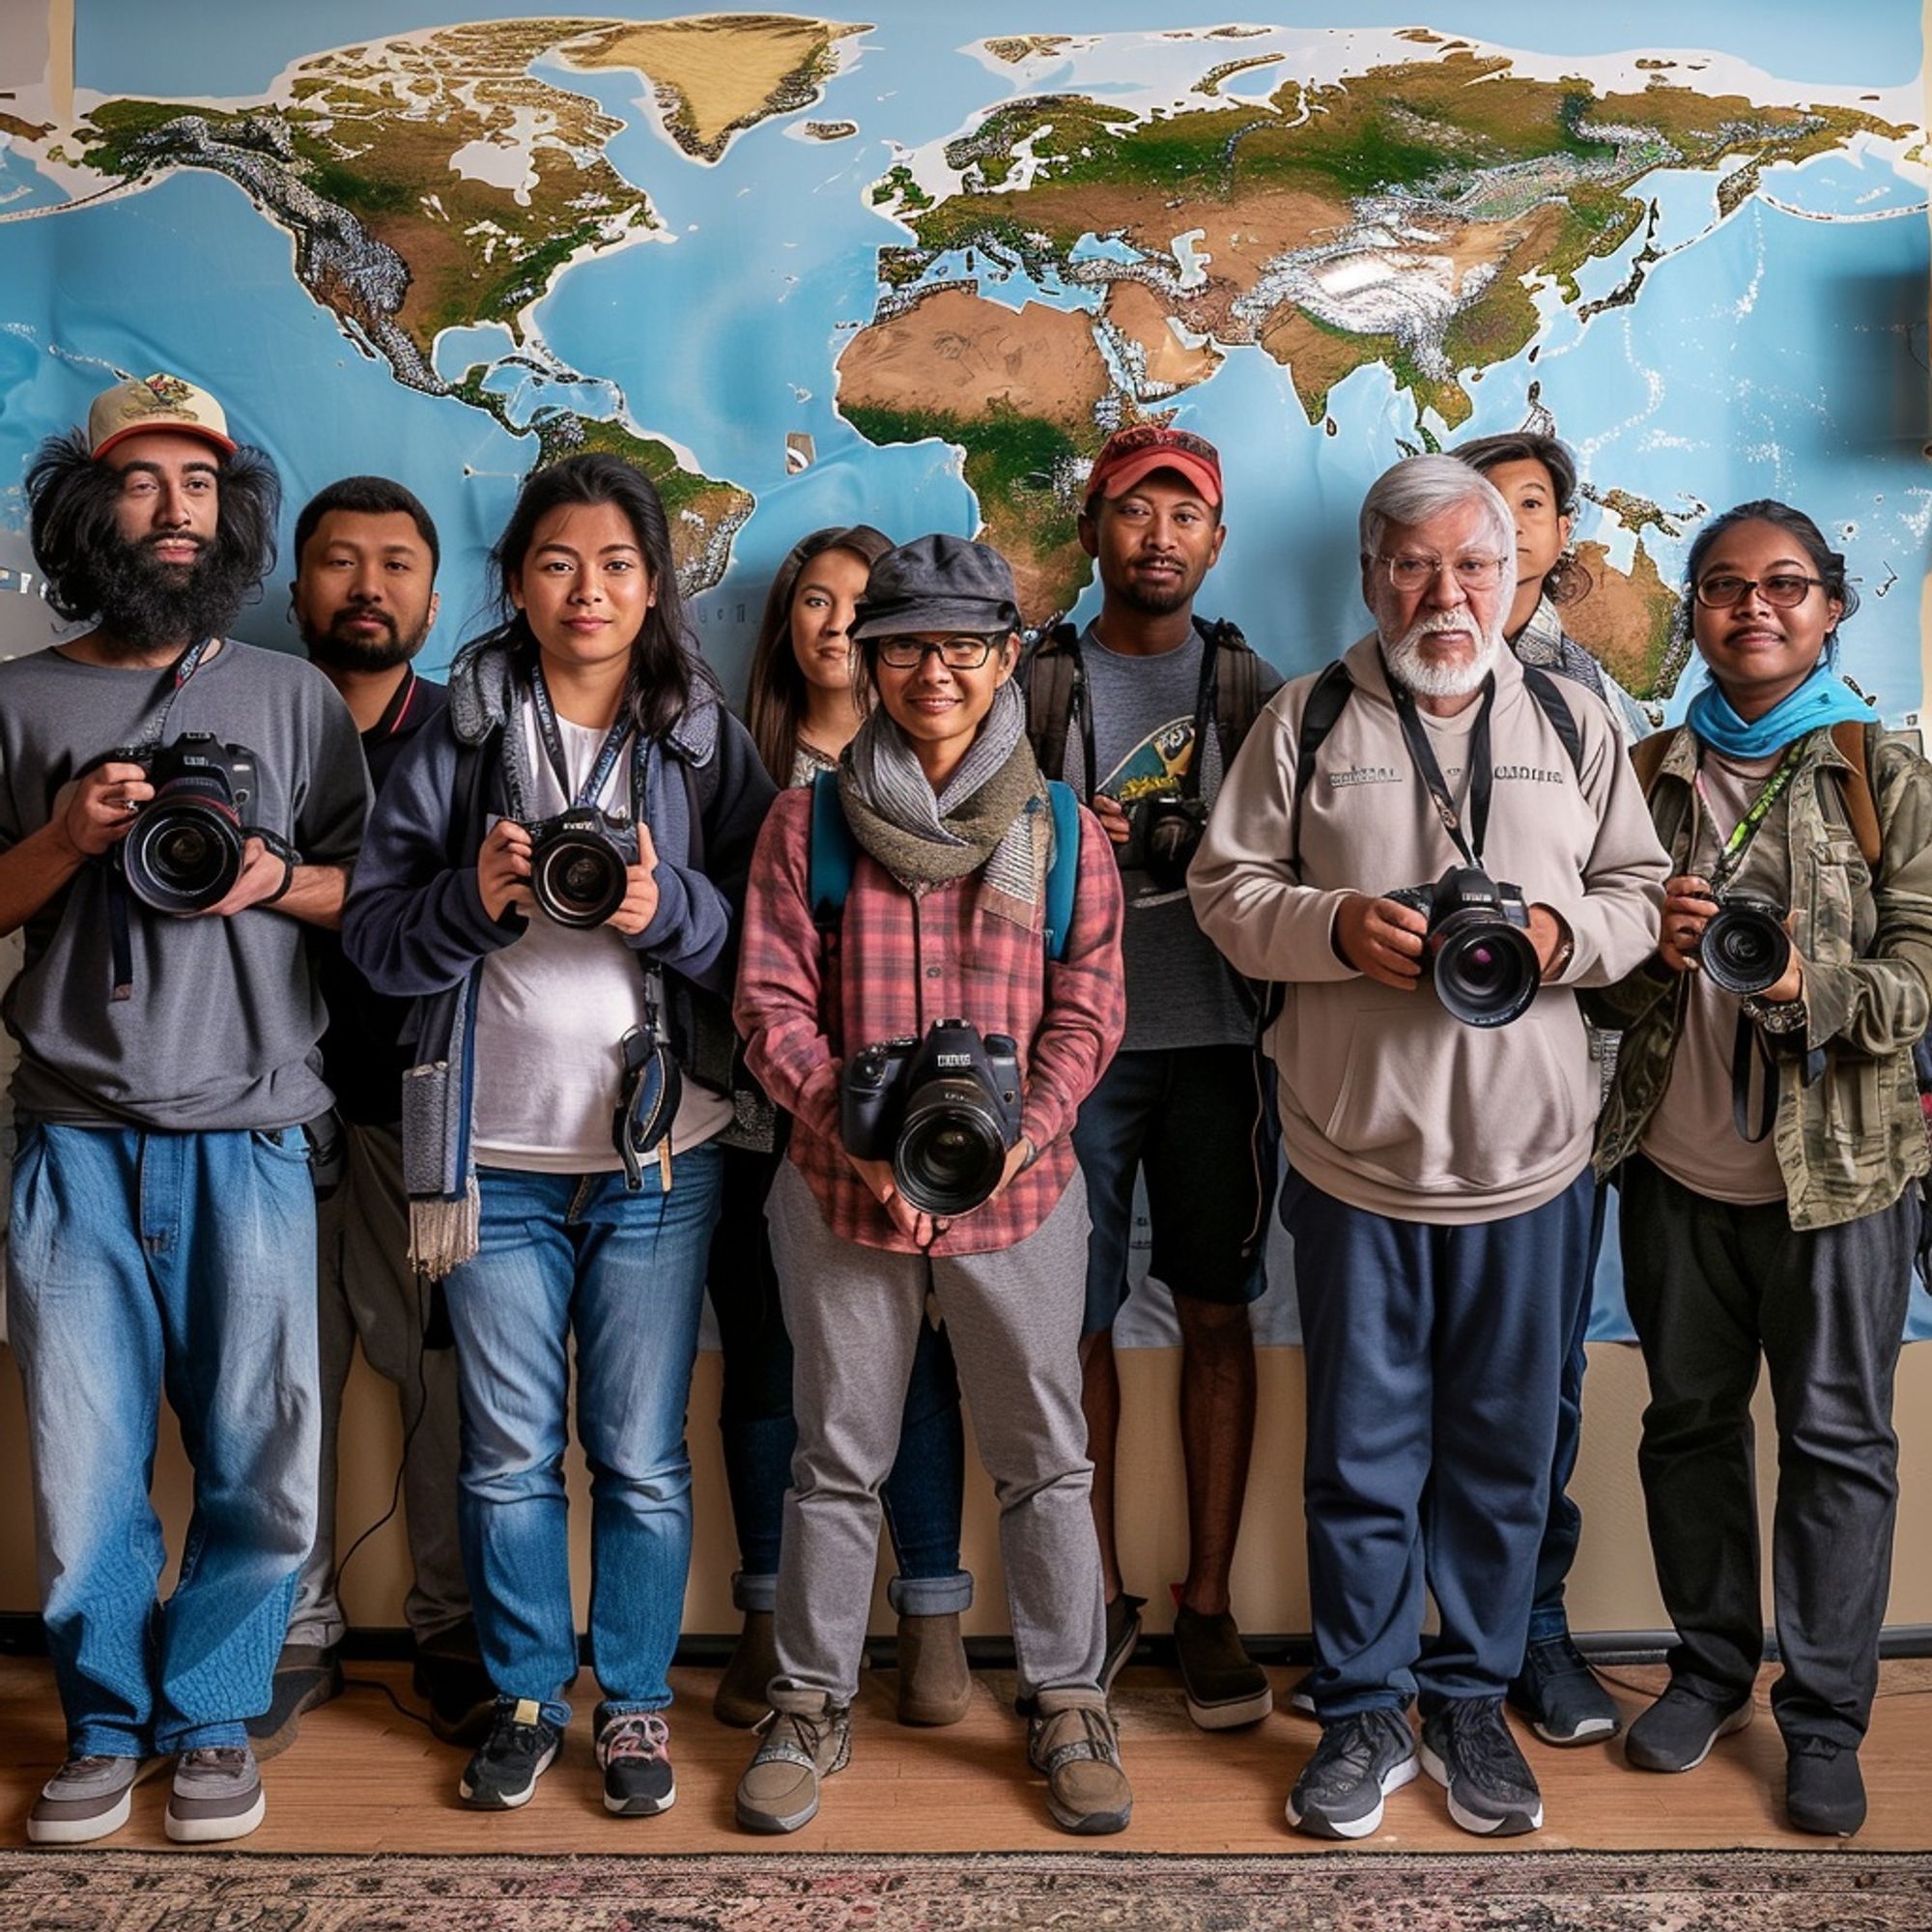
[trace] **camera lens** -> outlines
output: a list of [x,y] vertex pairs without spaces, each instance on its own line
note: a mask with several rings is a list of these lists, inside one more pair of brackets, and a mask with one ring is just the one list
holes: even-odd
[[1516,1021],[1534,1000],[1541,972],[1533,945],[1521,929],[1484,912],[1471,910],[1450,915],[1435,937],[1434,982],[1442,1006],[1459,1021],[1474,1027],[1496,1027]]
[[169,799],[165,790],[145,808],[121,848],[123,869],[132,894],[156,910],[180,916],[207,911],[227,896],[241,874],[243,842],[238,820],[230,809],[212,799]]
[[605,843],[566,835],[538,854],[532,880],[533,894],[542,910],[555,923],[572,927],[588,928],[604,923],[623,901],[627,871],[619,855]]
[[1739,997],[1762,993],[1783,976],[1789,962],[1791,944],[1776,908],[1760,901],[1741,897],[1723,902],[1706,926],[1698,948],[1698,957],[1711,982],[1721,990]]
[[927,1081],[918,1088],[908,1102],[894,1157],[895,1180],[901,1194],[916,1209],[940,1216],[956,1216],[975,1209],[989,1198],[1003,1172],[1009,1149],[1000,1124],[978,1080],[946,1078]]

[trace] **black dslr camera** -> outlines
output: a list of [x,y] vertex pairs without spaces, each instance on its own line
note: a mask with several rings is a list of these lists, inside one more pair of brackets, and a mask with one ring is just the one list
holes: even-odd
[[935,1022],[923,1043],[908,1036],[869,1046],[846,1063],[841,1081],[840,1136],[847,1152],[860,1159],[892,1160],[896,1188],[915,1208],[938,1216],[959,1216],[985,1203],[1000,1180],[1009,1151],[1020,1136],[1021,1076],[1014,1038],[999,1034],[982,1037],[974,1025],[957,1018]]
[[1784,911],[1772,901],[1749,894],[1705,895],[1719,906],[1700,937],[1696,954],[1709,980],[1724,992],[1740,997],[1762,994],[1784,975],[1789,963],[1792,944],[1784,925]]
[[1458,1020],[1474,1027],[1498,1027],[1514,1022],[1528,1009],[1540,984],[1541,965],[1528,934],[1528,911],[1520,887],[1495,881],[1478,867],[1450,867],[1435,883],[1388,892],[1384,897],[1426,915],[1425,955],[1440,1004]]
[[1130,832],[1126,842],[1117,849],[1122,869],[1140,868],[1164,893],[1184,887],[1188,867],[1203,838],[1208,809],[1200,799],[1171,794],[1147,795],[1127,808]]
[[624,900],[628,867],[638,863],[639,849],[635,821],[588,807],[572,809],[526,826],[531,839],[531,887],[536,903],[554,922],[569,927],[588,928],[603,924]]
[[158,748],[111,750],[103,761],[141,764],[156,795],[140,805],[133,826],[114,851],[130,892],[151,909],[183,917],[205,912],[228,896],[242,872],[246,831],[242,815],[258,795],[257,757],[247,749],[200,732],[185,733]]

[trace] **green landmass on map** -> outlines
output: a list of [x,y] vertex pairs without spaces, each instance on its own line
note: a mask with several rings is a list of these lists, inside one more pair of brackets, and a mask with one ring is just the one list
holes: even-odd
[[[1290,79],[1266,98],[1142,112],[1081,96],[1032,96],[1002,104],[946,147],[947,188],[900,164],[871,191],[911,239],[881,251],[879,306],[839,361],[840,410],[858,425],[903,418],[906,435],[942,435],[964,449],[967,474],[989,466],[999,487],[981,514],[1034,591],[1028,620],[1048,621],[1087,574],[1070,533],[1078,465],[1063,499],[1037,504],[1029,523],[1007,467],[975,454],[1021,440],[1015,418],[1037,417],[1088,457],[1114,424],[1146,414],[1185,384],[1104,385],[1085,421],[1071,423],[1048,356],[1037,394],[999,375],[977,396],[952,383],[930,409],[875,384],[895,337],[932,332],[920,311],[938,297],[960,299],[945,263],[968,250],[1014,265],[1045,288],[1135,283],[1184,339],[1257,348],[1285,367],[1311,424],[1323,421],[1332,390],[1362,367],[1382,365],[1416,412],[1416,440],[1433,446],[1471,415],[1470,382],[1523,352],[1543,328],[1537,299],[1579,305],[1578,271],[1625,245],[1650,213],[1635,186],[1657,167],[1728,171],[1719,213],[1729,213],[1765,164],[1803,161],[1866,133],[1899,139],[1911,131],[1844,106],[1773,106],[1652,79],[1643,89],[1599,95],[1584,79],[1546,80],[1515,72],[1508,59],[1449,41],[1435,52],[1320,86]],[[1035,303],[984,319],[1011,364],[1061,311]],[[1126,263],[1076,249],[1096,238],[1125,243],[1139,258]],[[1643,261],[1601,307],[1634,300],[1649,262]],[[970,341],[981,332],[968,314],[952,313],[948,333]]]
[[49,158],[68,171],[76,196],[145,185],[180,168],[209,169],[233,181],[295,238],[300,282],[406,384],[487,412],[513,434],[533,437],[538,465],[579,448],[611,449],[652,473],[669,512],[681,577],[691,590],[716,583],[754,499],[735,484],[688,469],[668,447],[610,418],[550,406],[526,424],[513,421],[508,399],[485,385],[486,365],[450,384],[433,366],[435,341],[447,328],[497,322],[511,331],[518,358],[567,386],[573,380],[533,338],[527,314],[570,263],[651,237],[660,227],[647,196],[613,168],[604,149],[624,125],[588,98],[526,72],[538,59],[579,57],[586,69],[663,60],[680,105],[673,132],[713,157],[730,136],[769,115],[810,103],[845,29],[801,18],[760,15],[662,23],[618,34],[608,19],[552,16],[463,25],[334,50],[297,63],[267,100],[233,107],[126,97],[99,101],[72,130],[40,129]]

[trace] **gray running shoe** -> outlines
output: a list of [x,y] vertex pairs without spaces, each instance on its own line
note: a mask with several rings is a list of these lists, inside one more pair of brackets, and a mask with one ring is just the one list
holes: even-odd
[[204,1843],[236,1839],[251,1833],[263,1821],[267,1807],[253,1750],[245,1747],[194,1748],[178,1755],[165,1824],[167,1837],[178,1842]]
[[846,1767],[850,1750],[849,1713],[821,1694],[780,1690],[776,1707],[759,1724],[760,1745],[736,1787],[735,1815],[741,1828],[759,1833],[785,1833],[802,1828],[817,1813],[821,1781]]
[[1431,1777],[1445,1788],[1450,1818],[1463,1830],[1481,1835],[1515,1835],[1541,1829],[1544,1819],[1539,1787],[1504,1719],[1501,1697],[1477,1697],[1452,1700],[1424,1719],[1421,1762]]
[[44,1786],[29,1813],[26,1832],[30,1843],[80,1845],[109,1835],[128,1821],[131,1792],[143,1763],[137,1756],[71,1755]]
[[1404,1712],[1378,1708],[1347,1716],[1324,1724],[1317,1748],[1294,1784],[1286,1808],[1288,1823],[1294,1829],[1315,1836],[1353,1840],[1373,1834],[1382,1824],[1385,1798],[1417,1777],[1418,1762],[1415,1740]]

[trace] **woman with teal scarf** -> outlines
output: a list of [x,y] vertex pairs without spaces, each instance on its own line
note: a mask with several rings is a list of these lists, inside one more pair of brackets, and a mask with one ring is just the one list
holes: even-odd
[[1659,1585],[1677,1634],[1666,1690],[1628,1731],[1628,1762],[1645,1771],[1688,1772],[1750,1719],[1764,1641],[1749,1402],[1763,1359],[1775,1397],[1778,1471],[1774,1535],[1774,1610],[1783,1667],[1768,1700],[1787,1747],[1786,1814],[1798,1830],[1848,1836],[1866,1816],[1858,1757],[1874,1695],[1896,1507],[1896,1443],[1889,1413],[1929,1153],[1913,1073],[1913,1047],[1932,1017],[1932,767],[1834,673],[1837,627],[1858,602],[1844,565],[1809,518],[1779,502],[1752,501],[1718,517],[1694,539],[1688,566],[1691,634],[1709,676],[1682,727],[1635,753],[1671,867],[1656,957],[1600,997],[1596,1017],[1625,1034],[1603,1121],[1597,1167],[1622,1184],[1621,1240],[1627,1295],[1650,1378],[1639,1462]]

